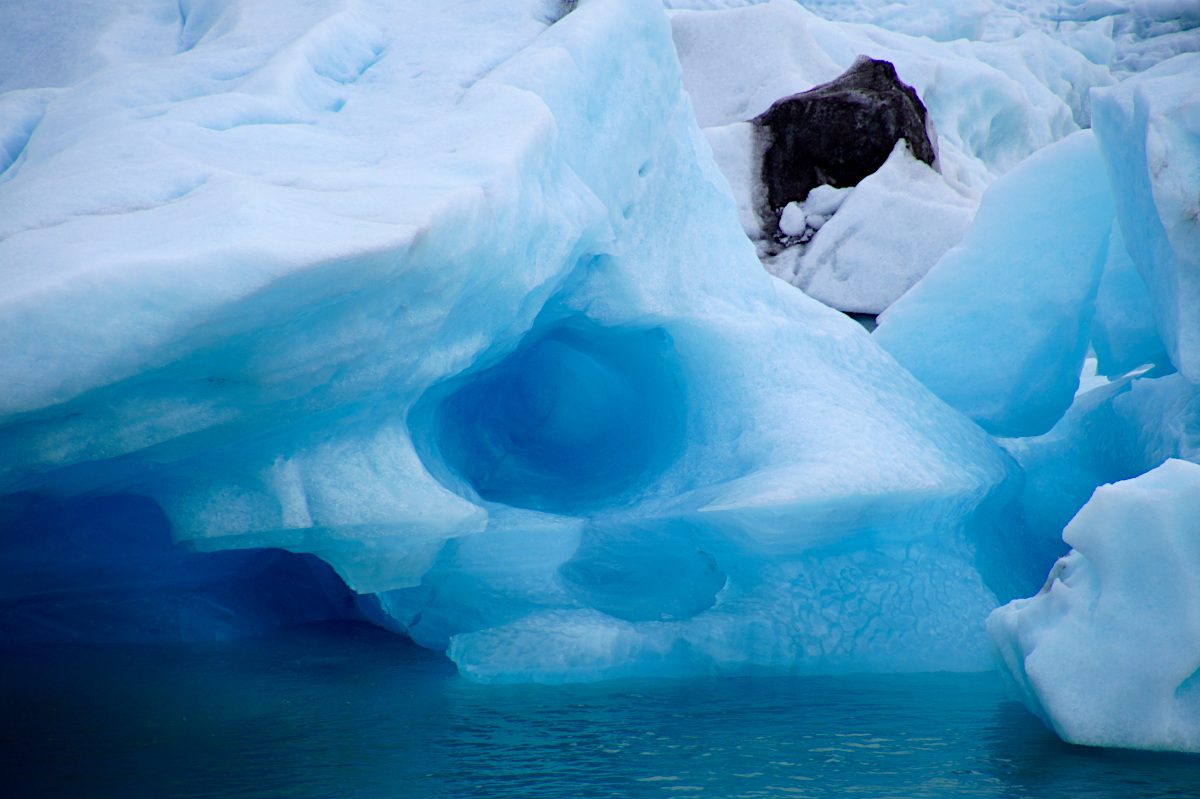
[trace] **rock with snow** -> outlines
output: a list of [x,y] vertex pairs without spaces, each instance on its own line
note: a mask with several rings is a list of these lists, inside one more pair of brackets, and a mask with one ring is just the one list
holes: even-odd
[[[812,225],[813,234],[807,247],[792,260],[790,273],[778,268],[774,273],[824,303],[844,312],[880,314],[917,283],[950,248],[958,244],[968,229],[976,209],[976,201],[955,191],[930,167],[914,158],[903,143],[898,143],[885,165],[847,192],[847,199],[836,207],[824,224]],[[822,186],[812,192],[805,208],[813,207],[815,195],[830,187]],[[786,262],[787,252],[775,258],[774,263]]]
[[778,100],[767,111],[751,120],[762,131],[765,141],[761,172],[767,206],[762,215],[776,217],[789,202],[806,200],[810,191],[821,184],[839,188],[854,186],[881,167],[901,138],[917,159],[933,166],[937,157],[937,135],[915,90],[898,80],[893,64],[863,57],[836,79],[805,92]]

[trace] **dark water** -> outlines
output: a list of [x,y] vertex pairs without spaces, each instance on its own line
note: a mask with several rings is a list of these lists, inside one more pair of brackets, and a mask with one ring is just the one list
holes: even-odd
[[342,623],[299,628],[261,640],[217,644],[44,647],[0,654],[0,795],[8,797],[822,797],[1200,797],[1200,758],[1090,749],[1064,745],[1005,695],[993,675],[854,676],[831,678],[755,678],[612,682],[586,686],[480,686],[463,681],[448,662],[372,627]]

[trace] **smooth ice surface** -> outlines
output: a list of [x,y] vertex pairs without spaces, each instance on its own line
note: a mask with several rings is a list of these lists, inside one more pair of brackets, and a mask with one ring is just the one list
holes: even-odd
[[1096,293],[1104,267],[1114,211],[1104,168],[1093,135],[1085,130],[1040,151],[991,185],[963,242],[945,254],[924,279],[883,315],[872,337],[939,396],[996,435],[1032,435],[1048,431],[1071,404],[1088,343]]
[[1200,159],[1200,52],[1175,57],[1114,87],[1095,92],[1095,130],[1107,162],[1125,242],[1148,289],[1160,334],[1175,367],[1193,382],[1200,382],[1200,198],[1196,191]]
[[1081,744],[1200,752],[1200,576],[1200,465],[1171,459],[1159,467],[1132,480],[1100,487],[1067,527],[1063,538],[1074,549],[1054,566],[1042,591],[1028,599],[1016,600],[995,611],[988,619],[989,633],[997,649],[999,665],[1015,685],[1023,701],[1068,741]]
[[987,664],[983,622],[1012,566],[997,543],[993,512],[1014,490],[1015,465],[978,427],[941,402],[848,320],[764,273],[739,223],[735,201],[693,116],[667,18],[653,0],[593,0],[570,7],[548,2],[410,3],[244,0],[173,8],[133,4],[103,34],[115,60],[67,87],[26,89],[1,96],[14,159],[0,183],[0,485],[56,495],[135,493],[156,501],[177,540],[198,551],[271,547],[318,555],[359,593],[378,594],[385,625],[450,654],[472,679],[568,681],[651,673],[969,669]]

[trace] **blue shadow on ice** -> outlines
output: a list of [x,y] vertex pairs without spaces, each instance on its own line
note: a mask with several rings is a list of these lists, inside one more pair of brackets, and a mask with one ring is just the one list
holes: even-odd
[[663,329],[606,328],[579,316],[532,331],[514,352],[490,367],[433,390],[410,415],[423,459],[436,475],[440,460],[486,501],[551,512],[581,512],[622,500],[654,479],[681,452],[685,426],[685,405],[670,337]]
[[314,556],[275,549],[253,549],[193,554],[172,542],[168,520],[154,500],[131,495],[60,499],[17,493],[0,499],[0,641],[88,641],[131,642],[229,640],[259,635],[281,627],[315,621],[361,618],[354,595],[327,564]]

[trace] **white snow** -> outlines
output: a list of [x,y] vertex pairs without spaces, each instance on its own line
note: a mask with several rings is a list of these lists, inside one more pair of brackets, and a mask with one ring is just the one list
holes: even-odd
[[787,236],[800,237],[807,227],[807,214],[803,204],[799,202],[791,202],[784,208],[780,218],[779,225],[780,232]]
[[[821,223],[809,225],[817,230],[807,247],[795,257],[790,275],[776,266],[788,256],[787,251],[775,259],[776,274],[827,305],[848,312],[879,314],[895,302],[924,276],[943,254],[961,240],[976,213],[976,201],[955,191],[929,166],[915,159],[901,140],[883,166],[854,187],[839,190],[823,185],[812,191],[804,208]],[[837,198],[822,204],[823,189]]]
[[[804,0],[803,5],[826,20],[855,23],[941,42],[960,40],[1002,43],[1029,33],[1044,33],[1085,55],[1093,62],[1121,74],[1141,71],[1177,54],[1200,51],[1200,8],[1191,0],[1022,0]],[[721,9],[743,7],[770,0],[666,0],[667,7],[679,9]]]

